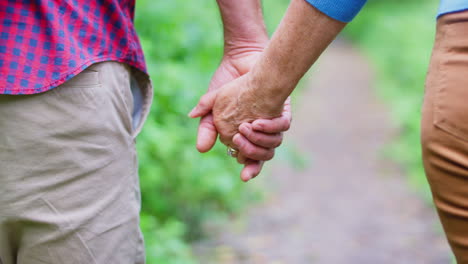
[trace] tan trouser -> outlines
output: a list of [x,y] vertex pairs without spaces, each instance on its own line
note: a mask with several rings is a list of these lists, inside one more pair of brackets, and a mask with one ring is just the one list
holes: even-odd
[[132,76],[136,76],[137,82],[146,93],[145,116],[149,105],[151,90],[148,78],[143,74],[117,62],[106,62],[93,65],[66,83],[46,93],[23,96],[0,95],[0,262],[4,264],[105,264],[117,264],[144,263],[144,253],[143,242],[139,226],[140,196],[134,138],[144,120],[144,116],[136,128],[132,125],[133,97],[130,89]]
[[434,200],[436,206],[448,239],[459,263],[468,264],[468,12],[461,12],[442,16],[438,21],[436,41],[429,71],[426,88],[425,100],[423,108],[422,131],[423,158],[427,176],[432,189]]

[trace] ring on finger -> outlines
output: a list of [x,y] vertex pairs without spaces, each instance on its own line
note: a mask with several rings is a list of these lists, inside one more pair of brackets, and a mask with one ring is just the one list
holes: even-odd
[[233,148],[228,146],[227,151],[227,153],[229,156],[234,158],[237,157],[238,153],[238,150],[237,150]]

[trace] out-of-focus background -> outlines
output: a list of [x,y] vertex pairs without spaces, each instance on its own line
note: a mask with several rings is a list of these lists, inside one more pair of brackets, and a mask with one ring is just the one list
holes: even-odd
[[[197,1],[175,0],[169,1],[137,0],[136,23],[155,88],[154,105],[144,130],[138,139],[142,196],[142,227],[145,237],[148,264],[235,263],[286,263],[291,264],[314,263],[360,263],[413,263],[450,263],[450,253],[431,203],[430,193],[421,164],[419,140],[419,123],[425,76],[433,43],[438,0],[372,0],[316,64],[295,93],[294,106],[294,124],[275,160],[270,163],[259,179],[247,184],[241,182],[238,175],[241,167],[225,155],[225,148],[219,144],[209,153],[201,155],[195,149],[197,121],[188,119],[187,114],[204,92],[222,55],[222,28],[215,1]],[[288,0],[264,0],[264,12],[269,31],[273,32],[287,8]]]

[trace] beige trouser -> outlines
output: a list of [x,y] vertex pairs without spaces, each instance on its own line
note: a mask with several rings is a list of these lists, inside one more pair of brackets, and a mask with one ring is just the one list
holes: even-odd
[[[138,71],[118,62],[104,62],[93,65],[66,83],[46,93],[22,96],[0,95],[0,264],[125,264],[144,263],[144,252],[142,236],[139,227],[140,195],[134,139],[145,119],[151,96],[151,89],[148,78]],[[133,100],[131,83],[137,83],[145,95],[143,115],[138,124],[132,126]]]
[[432,189],[434,201],[448,239],[459,264],[468,264],[468,11],[441,16],[438,21],[436,41],[427,80],[425,99],[423,110],[422,131],[423,158],[427,176]]

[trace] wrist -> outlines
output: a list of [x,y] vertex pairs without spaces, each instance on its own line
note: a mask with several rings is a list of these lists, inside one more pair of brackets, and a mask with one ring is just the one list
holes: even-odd
[[256,91],[255,92],[258,96],[264,98],[268,98],[268,101],[274,106],[283,105],[286,100],[290,95],[296,86],[299,80],[296,77],[295,79],[293,74],[286,71],[281,72],[281,70],[274,65],[268,66],[261,61],[255,65],[249,75],[250,81],[253,85],[250,87],[255,87]]
[[275,81],[275,78],[266,73],[257,72],[257,74],[253,71],[245,75],[249,84],[246,87],[245,93],[249,94],[256,99],[255,103],[255,107],[259,113],[263,113],[265,118],[271,118],[280,116],[283,110],[284,103],[291,93],[287,91],[294,89],[292,88],[290,89],[286,86],[290,86],[289,82],[285,81],[284,80],[284,84]]
[[267,45],[269,40],[267,35],[263,36],[258,36],[254,39],[247,39],[238,37],[236,38],[230,37],[232,38],[225,38],[224,45],[224,58],[229,59],[234,59],[255,53],[259,53],[263,51]]
[[219,6],[222,19],[224,32],[224,39],[226,51],[239,46],[245,46],[246,44],[265,45],[268,41],[268,35],[264,21],[262,12],[261,1],[259,0],[239,0],[235,1],[229,0],[217,0]]

